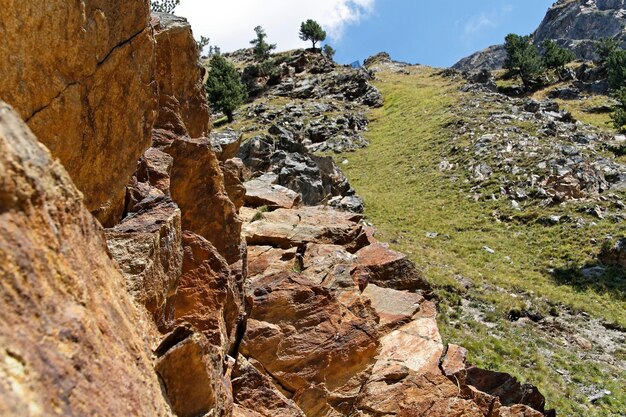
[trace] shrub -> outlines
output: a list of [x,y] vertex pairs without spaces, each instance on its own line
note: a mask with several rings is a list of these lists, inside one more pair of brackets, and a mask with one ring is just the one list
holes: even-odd
[[331,60],[333,60],[336,50],[329,45],[327,43],[325,46],[324,44],[323,51],[324,55]]
[[245,88],[241,81],[240,76],[235,67],[221,55],[214,55],[210,60],[208,77],[205,85],[209,101],[213,106],[223,112],[227,117],[229,122],[233,121],[233,111],[242,104],[246,97]]
[[299,35],[300,39],[304,41],[311,41],[313,49],[315,49],[316,43],[320,41],[324,41],[326,38],[326,33],[318,23],[312,19],[308,19],[307,21],[301,23]]
[[531,36],[522,36],[514,34],[509,34],[505,39],[505,48],[507,55],[504,66],[508,71],[510,75],[519,75],[526,86],[531,85],[544,72],[544,63],[537,47],[531,41]]
[[276,48],[276,44],[270,44],[266,42],[267,35],[264,30],[261,26],[258,26],[254,28],[257,37],[249,42],[253,45],[253,52],[255,57],[257,61],[261,62],[267,60],[270,56],[270,52]]
[[598,62],[601,66],[606,67],[609,57],[620,48],[619,43],[615,40],[611,38],[605,38],[596,42],[596,52],[599,58]]
[[563,47],[559,46],[555,41],[551,40],[547,40],[542,43],[543,53],[543,59],[546,67],[552,69],[560,69],[564,67],[569,63],[573,61],[576,57],[573,51]]
[[155,12],[172,13],[176,7],[180,4],[180,0],[152,0],[151,3],[151,10]]
[[618,102],[614,109],[614,112],[611,116],[612,121],[615,128],[622,133],[626,133],[626,87],[621,87],[614,95]]
[[607,57],[605,65],[608,73],[608,80],[610,88],[614,90],[619,90],[624,87],[626,87],[626,50],[620,49],[616,49]]

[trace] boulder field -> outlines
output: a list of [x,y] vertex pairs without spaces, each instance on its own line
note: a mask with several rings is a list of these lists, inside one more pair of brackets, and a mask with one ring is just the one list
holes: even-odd
[[[461,346],[444,345],[436,324],[436,304],[430,286],[406,256],[375,240],[375,230],[364,222],[361,214],[324,205],[326,196],[353,198],[355,193],[332,162],[293,148],[272,161],[284,168],[298,158],[314,161],[320,187],[306,187],[306,178],[271,180],[242,183],[248,166],[234,155],[243,153],[252,160],[260,154],[258,148],[210,135],[210,115],[202,87],[197,48],[187,21],[170,15],[150,14],[147,0],[86,0],[70,3],[52,0],[44,5],[11,1],[0,10],[5,41],[0,49],[0,228],[0,394],[1,416],[362,416],[547,416],[543,396],[532,386],[520,384],[509,375],[471,367]],[[365,105],[380,105],[380,99],[360,74],[348,77],[345,86],[358,85],[365,95],[350,90],[345,97]],[[276,128],[276,152],[285,133]]]

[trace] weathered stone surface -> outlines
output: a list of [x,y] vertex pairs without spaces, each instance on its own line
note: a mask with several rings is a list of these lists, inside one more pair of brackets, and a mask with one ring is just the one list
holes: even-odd
[[388,245],[380,243],[376,243],[364,247],[356,253],[359,265],[359,270],[355,272],[360,282],[372,283],[382,287],[400,290],[414,290],[432,291],[431,287],[414,265],[404,254],[389,249]]
[[599,259],[604,265],[619,266],[626,269],[626,238],[621,238],[617,239],[615,243],[606,242],[607,243],[599,255]]
[[237,158],[231,158],[220,164],[224,177],[224,185],[226,192],[238,211],[240,210],[244,203],[246,192],[246,188],[243,183],[244,179],[243,171],[245,170],[242,161]]
[[230,129],[218,132],[216,131],[211,131],[210,138],[212,144],[216,152],[218,159],[223,162],[229,159],[235,158],[240,148],[243,137],[241,132]]
[[420,294],[380,287],[374,284],[369,284],[363,292],[363,296],[368,298],[371,302],[372,306],[380,318],[380,326],[383,328],[391,328],[395,327],[399,324],[409,321],[420,309],[420,305],[425,301],[424,297]]
[[164,330],[172,321],[171,303],[168,307],[165,303],[175,295],[182,266],[181,227],[180,210],[170,199],[163,199],[158,202],[126,217],[123,222],[106,232],[107,244],[113,257],[121,267],[127,282],[127,288],[137,301],[144,305],[153,316],[159,328]]
[[[14,107],[38,137],[63,164],[84,196],[87,208],[95,213],[100,221],[107,224],[115,224],[121,212],[125,186],[135,169],[135,163],[150,143],[150,133],[156,107],[156,86],[154,80],[154,41],[148,24],[149,4],[142,0],[104,2],[95,0],[69,3],[61,0],[52,0],[43,7],[39,3],[12,1],[3,5],[0,18],[3,23],[3,45],[0,49],[0,96]],[[38,36],[24,36],[35,32]]]
[[229,264],[237,262],[241,259],[241,222],[237,215],[236,207],[229,198],[224,186],[224,177],[210,143],[207,138],[200,138],[192,139],[179,137],[174,139],[160,149],[172,156],[174,160],[170,182],[172,199],[178,204],[182,213],[182,224],[183,230],[189,230],[202,236],[212,243]]
[[223,416],[232,414],[232,395],[230,389],[229,372],[224,373],[224,354],[200,334],[195,333],[191,330],[183,331],[177,329],[164,340],[157,350],[158,357],[156,364],[156,369],[163,382],[165,391],[174,411],[178,417],[194,417],[206,415],[210,412],[214,415]]
[[182,274],[174,302],[175,318],[177,323],[190,323],[210,340],[214,346],[220,347],[224,355],[230,352],[237,340],[237,327],[241,320],[244,313],[244,298],[243,283],[240,276],[233,272],[226,261],[208,240],[185,230],[182,240],[184,255]]
[[159,109],[154,128],[169,130],[179,135],[186,135],[193,138],[204,137],[208,135],[210,127],[210,114],[203,86],[201,69],[198,61],[199,53],[188,22],[183,18],[164,13],[152,13],[152,24],[155,30],[156,48],[156,78],[159,88]]
[[171,170],[173,163],[173,158],[169,155],[155,148],[149,148],[139,161],[136,176],[137,181],[149,184],[153,187],[159,190],[169,196]]
[[232,385],[234,402],[257,415],[267,417],[281,416],[282,417],[305,417],[305,414],[297,406],[294,402],[283,395],[274,385],[268,377],[264,375],[258,370],[247,360],[243,356],[239,356],[233,375]]
[[317,286],[309,280],[296,274],[283,273],[260,278],[254,281],[252,290],[253,304],[242,346],[242,353],[257,360],[281,385],[286,390],[294,394],[294,400],[307,415],[319,415],[312,411],[318,407],[327,408],[332,391],[355,399],[359,389],[354,379],[373,363],[378,347],[375,325],[355,316],[337,301],[330,290]]
[[0,296],[3,301],[0,308],[0,415],[82,416],[87,415],[137,415],[170,416],[169,408],[164,399],[146,347],[156,331],[147,316],[135,307],[125,289],[126,285],[124,278],[108,255],[102,229],[82,203],[82,195],[72,183],[68,174],[32,134],[6,104],[0,105],[0,277]]
[[268,246],[248,246],[248,276],[251,281],[260,276],[264,276],[274,274],[281,272],[294,272],[297,268],[297,248],[292,248],[285,250]]
[[454,375],[465,370],[466,366],[465,359],[466,361],[467,350],[461,346],[450,344],[447,349],[446,354],[442,362],[441,367],[444,374],[449,377]]
[[357,215],[319,207],[303,207],[296,210],[279,209],[272,212],[264,213],[262,219],[245,225],[243,232],[249,245],[266,245],[284,248],[296,247],[306,242],[335,244],[344,245],[355,241],[362,231],[362,227],[357,223],[361,217]]
[[301,195],[285,187],[274,184],[276,176],[272,174],[266,174],[258,178],[245,182],[244,185],[246,190],[245,203],[248,207],[258,207],[265,206],[272,209],[281,208],[289,209],[297,207],[301,204]]

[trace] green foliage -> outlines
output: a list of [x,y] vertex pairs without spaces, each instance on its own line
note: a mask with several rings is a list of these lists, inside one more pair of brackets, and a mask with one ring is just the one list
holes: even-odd
[[250,44],[253,45],[253,51],[255,58],[258,62],[262,62],[267,60],[270,56],[270,52],[276,48],[276,44],[270,44],[266,42],[267,35],[264,30],[261,26],[256,26],[254,30],[256,34],[256,38],[250,41]]
[[604,38],[596,43],[596,52],[599,58],[598,61],[601,66],[606,66],[608,60],[610,56],[620,48],[619,43],[615,40],[611,38]]
[[574,53],[570,50],[566,48],[559,46],[555,41],[551,40],[547,40],[542,43],[543,53],[543,59],[546,67],[552,69],[559,69],[565,67],[565,65],[573,61],[576,57]]
[[203,50],[209,45],[210,41],[209,37],[201,36],[199,41],[196,41],[196,42],[200,55],[202,55]]
[[155,12],[169,13],[173,13],[174,9],[180,4],[180,0],[152,0],[151,3],[151,10]]
[[504,66],[508,71],[511,76],[519,75],[526,86],[531,84],[544,72],[544,63],[537,47],[531,41],[531,36],[522,36],[514,34],[508,34],[505,39],[505,48],[507,55]]
[[336,51],[333,47],[328,44],[325,44],[323,48],[323,54],[328,58],[332,61],[336,52]]
[[213,107],[222,111],[227,117],[229,122],[233,122],[233,113],[236,108],[242,104],[246,97],[245,88],[240,80],[240,76],[235,67],[221,55],[215,55],[210,59],[209,72],[206,83],[206,89],[209,101]]
[[626,86],[626,50],[620,49],[616,49],[607,57],[605,66],[608,72],[608,79],[610,88],[614,90],[618,90]]
[[301,23],[299,35],[300,39],[304,41],[311,41],[313,49],[315,49],[316,43],[322,41],[326,40],[326,33],[318,23],[312,19],[308,19],[307,21]]
[[615,106],[615,110],[611,117],[614,127],[619,131],[626,134],[626,87],[622,87],[614,95],[618,102],[619,103]]

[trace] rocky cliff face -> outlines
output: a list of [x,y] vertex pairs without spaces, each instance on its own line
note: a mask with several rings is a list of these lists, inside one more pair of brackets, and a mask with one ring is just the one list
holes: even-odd
[[[533,34],[533,40],[538,46],[547,39],[555,40],[560,44],[573,50],[580,59],[592,59],[596,57],[594,42],[604,38],[612,38],[626,46],[626,27],[623,22],[626,15],[626,6],[624,0],[558,0],[549,10],[538,28]],[[475,71],[485,69],[492,70],[502,68],[506,55],[501,45],[497,45],[478,52],[459,61],[452,68],[464,71]]]
[[[375,232],[356,212],[363,206],[333,160],[315,155],[314,150],[364,145],[358,133],[366,127],[365,108],[382,104],[380,93],[368,83],[371,74],[339,67],[315,54],[297,53],[284,63],[280,82],[268,93],[301,101],[273,125],[263,121],[276,109],[258,108],[248,117],[268,134],[240,148],[241,137],[230,133],[210,135],[209,112],[203,92],[195,42],[186,20],[167,15],[148,16],[148,1],[49,3],[46,10],[12,2],[0,12],[14,42],[3,43],[0,95],[16,107],[17,113],[0,103],[0,295],[3,300],[0,322],[0,415],[278,416],[382,416],[387,415],[542,416],[544,409],[543,396],[506,375],[490,373],[466,366],[462,348],[444,345],[436,325],[436,308],[427,281],[406,257],[374,239]],[[45,45],[18,36],[27,27],[41,29],[50,42]],[[305,136],[289,127],[303,115],[311,115]],[[50,149],[36,140],[31,128]]]

